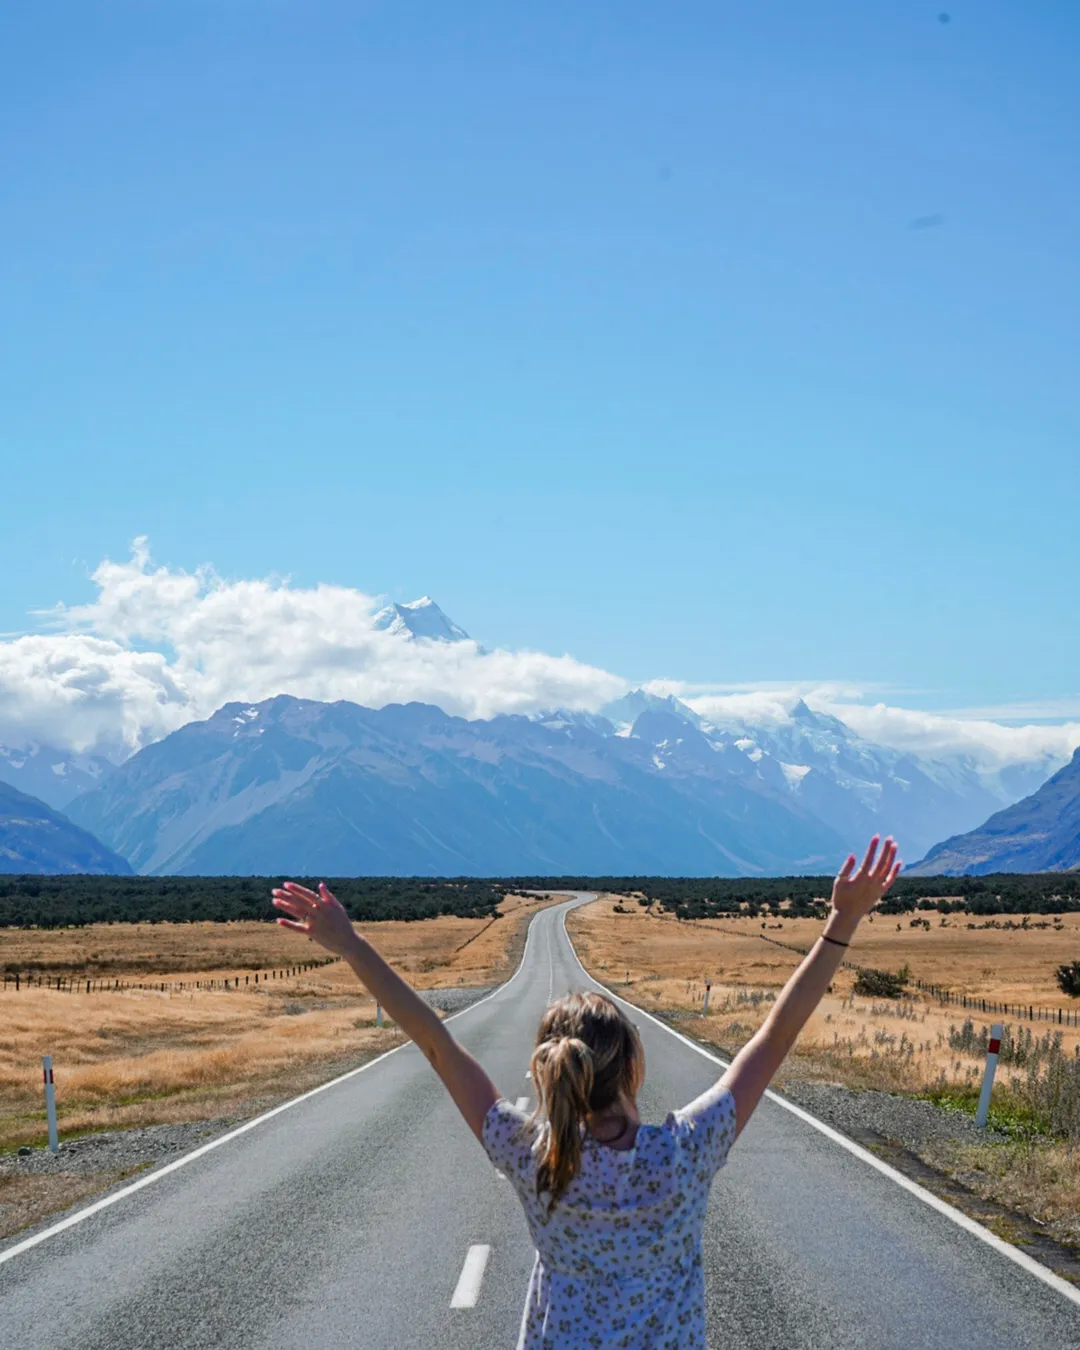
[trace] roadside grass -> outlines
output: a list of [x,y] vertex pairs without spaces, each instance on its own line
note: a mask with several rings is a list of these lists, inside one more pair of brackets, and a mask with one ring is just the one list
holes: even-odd
[[[677,921],[607,897],[568,915],[567,925],[584,966],[599,980],[647,1010],[662,1014],[726,1055],[733,1055],[758,1029],[801,955],[760,942],[760,921]],[[977,1194],[1035,1218],[1058,1240],[1080,1244],[1080,1032],[1008,1023],[985,1143],[937,1142],[916,1149],[924,1161],[955,1178]],[[925,998],[873,999],[854,995],[855,971],[841,970],[783,1067],[776,1086],[808,1081],[922,1098],[973,1117],[983,1074],[991,1015],[963,1014]],[[980,997],[1052,1006],[1053,969],[1064,959],[1061,935],[1049,929],[1004,933],[996,929],[916,930],[890,919],[888,934],[878,935],[879,916],[865,945],[861,932],[852,952],[852,961],[894,969],[906,964],[916,977]],[[809,947],[821,923],[798,921],[766,934]],[[712,978],[708,1015],[702,1016],[705,978]],[[1072,924],[1069,950],[1080,947],[1080,925]]]

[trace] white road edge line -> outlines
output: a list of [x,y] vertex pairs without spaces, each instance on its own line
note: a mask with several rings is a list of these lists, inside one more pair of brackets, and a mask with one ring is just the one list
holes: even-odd
[[[766,1090],[765,1097],[789,1112],[932,1208],[1080,1307],[1080,1290],[1022,1251],[1008,1243],[962,1212],[941,1199],[833,1128],[772,1090]],[[585,978],[613,998],[643,1016],[705,1058],[725,1069],[730,1067],[729,1063],[673,1029],[644,1009],[616,994],[591,976],[584,967],[566,929],[566,915],[573,906],[568,906],[561,915],[563,931],[570,949]]]
[[[408,1040],[362,1065],[281,1104],[142,1177],[124,1188],[93,1203],[45,1229],[0,1252],[0,1265],[101,1211],[297,1105],[358,1075],[413,1044]],[[519,966],[509,980],[465,1009],[443,1020],[451,1021],[470,1012],[506,990],[518,977],[524,968],[532,936],[533,924],[530,920]]]
[[474,1244],[468,1249],[460,1276],[450,1302],[450,1308],[471,1308],[475,1306],[491,1250],[490,1245]]

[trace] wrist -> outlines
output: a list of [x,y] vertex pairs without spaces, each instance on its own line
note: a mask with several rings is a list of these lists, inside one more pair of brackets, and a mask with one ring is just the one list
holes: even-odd
[[861,916],[857,915],[852,916],[833,910],[829,915],[823,928],[821,936],[827,937],[833,941],[849,944],[853,938],[860,922]]
[[355,969],[357,964],[362,961],[368,946],[365,939],[357,933],[354,938],[347,946],[342,954],[347,964]]

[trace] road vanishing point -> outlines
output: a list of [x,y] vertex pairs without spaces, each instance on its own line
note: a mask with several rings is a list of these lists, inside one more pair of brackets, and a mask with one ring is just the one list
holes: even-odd
[[[137,1179],[133,1184],[0,1246],[0,1345],[25,1350],[253,1350],[416,1350],[508,1350],[515,1345],[534,1250],[511,1185],[494,1170],[420,1052],[410,1043]],[[1080,1293],[812,1118],[771,1095],[761,1105],[713,1187],[704,1240],[710,1346],[774,1350],[1080,1350]],[[580,895],[533,916],[521,965],[505,986],[453,1018],[453,1029],[511,1101],[535,1102],[527,1066],[538,1020],[549,999],[570,990],[600,987],[583,971],[565,931],[565,911],[593,897]],[[719,1061],[647,1014],[630,1007],[646,1048],[647,1078],[640,1100],[643,1120],[657,1121],[704,1090],[721,1072]]]

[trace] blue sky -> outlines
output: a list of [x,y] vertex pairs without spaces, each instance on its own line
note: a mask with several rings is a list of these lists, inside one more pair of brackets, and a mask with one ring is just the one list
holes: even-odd
[[851,2],[464,4],[81,0],[8,9],[0,22],[0,430],[5,488],[0,631],[26,630],[29,610],[92,597],[88,571],[144,533],[161,562],[245,579],[279,573],[408,599],[426,591],[488,646],[537,647],[640,679],[664,675],[705,683],[841,679],[895,691],[891,701],[932,709],[1078,696],[1080,249],[1080,9],[1046,0],[957,6],[943,24],[940,4]]

